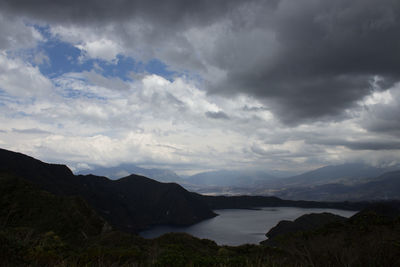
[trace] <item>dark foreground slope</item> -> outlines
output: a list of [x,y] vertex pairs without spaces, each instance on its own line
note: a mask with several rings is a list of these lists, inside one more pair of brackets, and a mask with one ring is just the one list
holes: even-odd
[[33,183],[3,172],[0,176],[0,266],[7,266],[276,266],[400,266],[400,244],[400,222],[397,211],[385,206],[369,208],[357,214],[347,221],[328,225],[324,228],[287,235],[280,238],[278,248],[262,245],[245,245],[237,247],[219,246],[210,240],[200,239],[184,234],[168,234],[153,240],[147,240],[134,235],[112,230],[105,222],[82,198],[58,196],[42,190]]
[[236,266],[257,265],[266,266],[273,261],[282,266],[286,265],[288,259],[281,257],[282,253],[271,248],[257,246],[225,247],[220,247],[210,240],[203,240],[184,234],[168,234],[153,240],[147,240],[134,235],[113,230],[81,197],[73,197],[57,196],[41,189],[36,185],[22,178],[17,177],[13,174],[2,172],[0,176],[0,266]]
[[80,196],[84,199],[103,217],[114,226],[125,231],[135,232],[155,224],[164,224],[187,225],[195,223],[215,215],[207,205],[177,184],[169,183],[160,183],[142,176],[133,175],[114,181],[104,177],[90,175],[84,176],[76,176],[64,165],[48,164],[22,154],[0,149],[0,172],[11,174],[30,181],[46,191],[62,196]]
[[291,222],[285,221],[279,222],[277,226],[271,229],[266,235],[269,239],[261,243],[270,246],[277,247],[287,252],[293,256],[296,255],[303,266],[400,266],[400,242],[400,206],[399,202],[392,202],[390,203],[376,203],[371,205],[347,219],[336,215],[324,213],[304,215]]
[[51,229],[56,232],[65,240],[74,244],[79,244],[89,238],[111,230],[110,225],[102,218],[80,197],[60,197],[43,190],[23,179],[15,176],[13,174],[1,173],[0,176],[0,225],[4,228],[8,227],[34,229],[41,233]]
[[330,213],[312,213],[310,214],[306,214],[299,217],[293,221],[284,220],[280,221],[277,225],[269,230],[266,235],[268,238],[267,242],[272,240],[278,236],[285,235],[302,231],[308,231],[315,230],[324,226],[328,224],[345,222],[346,218],[341,216]]

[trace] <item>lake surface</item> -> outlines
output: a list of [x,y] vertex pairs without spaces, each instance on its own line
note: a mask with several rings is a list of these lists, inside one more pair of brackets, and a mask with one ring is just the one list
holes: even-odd
[[214,210],[219,216],[209,219],[188,227],[157,226],[150,229],[139,233],[143,238],[155,238],[170,232],[184,232],[200,238],[205,238],[213,240],[219,245],[230,245],[235,246],[245,244],[256,244],[266,239],[265,234],[281,220],[293,220],[304,214],[328,212],[346,217],[349,217],[356,213],[356,211],[351,211],[332,209],[306,208],[285,207],[269,207],[255,210],[241,209],[234,209]]

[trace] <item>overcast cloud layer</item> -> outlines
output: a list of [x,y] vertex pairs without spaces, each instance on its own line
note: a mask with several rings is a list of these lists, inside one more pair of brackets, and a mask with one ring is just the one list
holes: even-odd
[[[389,0],[328,1],[324,0],[179,1],[56,1],[0,0],[0,127],[0,146],[35,155],[45,160],[67,162],[72,168],[81,168],[91,164],[114,165],[125,161],[147,166],[159,165],[183,172],[223,168],[308,169],[324,165],[352,161],[362,161],[377,165],[400,164],[400,33],[400,2]],[[71,68],[59,63],[62,55]]]

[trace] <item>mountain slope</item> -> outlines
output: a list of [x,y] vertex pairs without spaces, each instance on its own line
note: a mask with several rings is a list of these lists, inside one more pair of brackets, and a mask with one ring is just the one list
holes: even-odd
[[111,229],[107,222],[102,218],[80,197],[67,197],[57,196],[40,189],[35,185],[24,179],[16,177],[12,174],[2,172],[0,175],[0,225],[5,228],[10,227],[17,228],[33,228],[40,233],[51,230],[61,237],[65,240],[77,244],[83,242],[89,238],[100,234]]
[[296,176],[280,179],[277,184],[285,187],[292,186],[313,186],[331,183],[351,183],[359,181],[360,179],[371,178],[375,177],[382,174],[386,171],[385,169],[373,167],[368,165],[355,163],[327,166],[311,171]]
[[0,149],[0,172],[7,172],[28,180],[39,186],[43,189],[58,195],[67,196],[81,196],[102,216],[115,226],[126,231],[135,232],[155,224],[192,224],[215,215],[206,204],[194,197],[187,191],[177,184],[167,184],[158,182],[142,176],[133,175],[114,181],[107,178],[92,175],[82,176],[75,176],[65,165],[48,164],[22,154]]
[[347,185],[335,183],[309,187],[295,187],[284,190],[277,193],[278,196],[283,198],[296,200],[296,199],[320,201],[342,201],[349,200],[354,201],[379,200],[400,199],[400,171],[395,171],[391,172],[385,173],[375,178],[368,179],[369,182],[359,183],[351,185]]

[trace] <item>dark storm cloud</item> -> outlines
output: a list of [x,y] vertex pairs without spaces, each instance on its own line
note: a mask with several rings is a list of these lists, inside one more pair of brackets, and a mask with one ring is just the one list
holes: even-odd
[[[282,1],[274,13],[273,30],[278,44],[273,57],[254,68],[237,68],[229,70],[225,81],[214,85],[214,91],[230,94],[233,89],[239,92],[243,92],[255,95],[269,103],[276,115],[284,122],[290,124],[296,124],[305,120],[316,119],[341,115],[345,109],[354,106],[358,100],[371,93],[374,76],[382,77],[382,81],[375,86],[385,90],[400,79],[400,34],[400,1],[390,1],[361,0],[357,1]],[[220,50],[221,58],[227,55],[224,50]],[[233,61],[225,64],[234,65]],[[243,53],[251,53],[250,50]],[[240,66],[241,62],[235,62]]]
[[396,87],[398,88],[391,90],[391,95],[392,101],[387,104],[378,104],[368,108],[369,116],[365,116],[361,123],[364,128],[370,132],[373,132],[386,135],[393,136],[399,138],[400,136],[400,88]]
[[389,116],[384,118],[366,122],[364,125],[366,129],[370,131],[379,133],[383,133],[395,136],[400,137],[400,121],[399,116],[400,112],[396,114],[389,114]]
[[399,150],[400,148],[400,142],[384,142],[379,141],[375,142],[347,142],[342,145],[344,145],[349,148],[353,150]]
[[313,135],[313,138],[308,138],[305,143],[312,144],[331,146],[343,146],[348,148],[352,150],[372,150],[376,151],[381,150],[400,150],[400,142],[395,140],[386,138],[388,140],[382,139],[384,138],[378,139],[376,138],[371,140],[365,139],[367,140],[362,140],[350,141],[342,139],[338,139],[327,137],[329,138],[319,138]]
[[[8,13],[29,16],[45,21],[60,23],[99,25],[106,23],[114,23],[138,18],[152,27],[146,42],[151,46],[177,45],[179,49],[174,50],[170,56],[162,55],[167,64],[182,64],[182,69],[191,68],[195,71],[203,71],[209,92],[230,96],[236,93],[244,93],[261,99],[282,122],[291,125],[313,120],[339,120],[343,118],[345,110],[357,105],[357,101],[370,94],[372,90],[387,89],[400,79],[400,0],[339,0],[335,1],[321,0],[306,0],[294,1],[284,0],[264,1],[260,0],[248,1],[232,0],[212,1],[201,0],[197,1],[174,0],[162,1],[130,1],[126,0],[108,1],[91,0],[87,1],[15,0],[0,0],[0,8]],[[222,21],[230,21],[213,42],[213,46],[205,52],[197,53],[194,46],[180,33],[191,28],[198,28]],[[215,80],[205,72],[214,66],[225,73],[225,78]],[[123,40],[128,44],[137,41],[128,36],[130,31],[116,27]],[[379,84],[372,85],[376,76],[382,78]]]
[[236,5],[236,1],[223,0],[219,1],[196,1],[174,0],[159,1],[157,0],[118,0],[114,1],[102,0],[89,0],[85,1],[77,0],[59,0],[55,1],[49,0],[40,0],[36,1],[24,0],[1,0],[0,7],[9,11],[19,14],[24,14],[42,19],[54,21],[67,21],[72,23],[91,22],[99,23],[113,21],[120,21],[137,17],[145,18],[150,23],[156,21],[171,24],[178,24],[186,20],[190,20],[196,23],[205,22],[221,16],[221,13],[228,12],[232,7]]
[[206,112],[205,113],[206,117],[214,119],[221,119],[228,120],[230,119],[228,115],[225,113],[221,111],[216,112],[208,111]]

